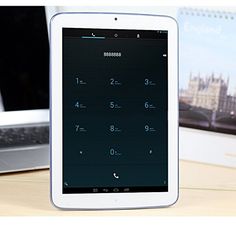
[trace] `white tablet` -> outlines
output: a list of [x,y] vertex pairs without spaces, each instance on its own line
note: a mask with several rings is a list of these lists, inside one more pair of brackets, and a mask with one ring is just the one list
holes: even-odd
[[114,209],[158,207],[172,205],[178,199],[178,64],[177,25],[175,21],[168,17],[148,15],[113,14],[89,13],[69,13],[56,15],[51,21],[51,190],[51,198],[54,205],[60,208],[71,209]]

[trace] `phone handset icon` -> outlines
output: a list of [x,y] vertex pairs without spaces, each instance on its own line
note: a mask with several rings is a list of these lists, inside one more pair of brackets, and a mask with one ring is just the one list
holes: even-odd
[[115,172],[114,171],[113,175],[115,179],[119,179],[119,175]]

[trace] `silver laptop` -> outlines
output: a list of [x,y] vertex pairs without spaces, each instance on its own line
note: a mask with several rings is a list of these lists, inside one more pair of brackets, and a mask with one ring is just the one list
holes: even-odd
[[45,11],[44,7],[0,7],[0,25],[1,29],[0,44],[0,173],[43,168],[49,167],[49,70],[49,45],[48,34]]

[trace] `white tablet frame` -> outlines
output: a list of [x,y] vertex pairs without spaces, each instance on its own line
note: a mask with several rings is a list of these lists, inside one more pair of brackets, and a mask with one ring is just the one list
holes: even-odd
[[[50,87],[51,91],[50,106],[51,129],[50,133],[51,149],[51,199],[53,204],[57,207],[67,209],[116,209],[139,208],[146,208],[168,206],[176,202],[178,197],[178,56],[178,33],[177,24],[175,20],[169,17],[150,15],[98,13],[68,13],[64,14],[59,14],[53,17],[51,21],[50,40],[51,48],[50,63]],[[168,192],[123,193],[104,193],[62,194],[62,181],[63,177],[62,172],[62,107],[62,29],[67,27],[74,28],[114,29],[147,30],[168,30],[168,184]],[[116,16],[117,20],[113,20]]]

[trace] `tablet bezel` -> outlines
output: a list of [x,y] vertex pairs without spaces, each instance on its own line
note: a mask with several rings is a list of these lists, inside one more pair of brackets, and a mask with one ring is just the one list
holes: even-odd
[[[175,203],[178,197],[178,56],[178,33],[177,24],[175,20],[169,17],[152,15],[123,14],[105,13],[68,13],[64,14],[59,14],[53,17],[51,21],[51,30],[50,43],[51,47],[50,58],[50,88],[51,92],[50,107],[51,129],[50,133],[51,157],[51,199],[53,204],[57,207],[67,209],[116,209],[139,208],[146,208],[166,206]],[[62,28],[72,28],[116,29],[143,30],[168,30],[168,192],[110,193],[102,193],[96,194],[92,193],[74,194],[62,194],[62,181],[63,177],[62,172],[62,144],[63,140],[62,135]]]

